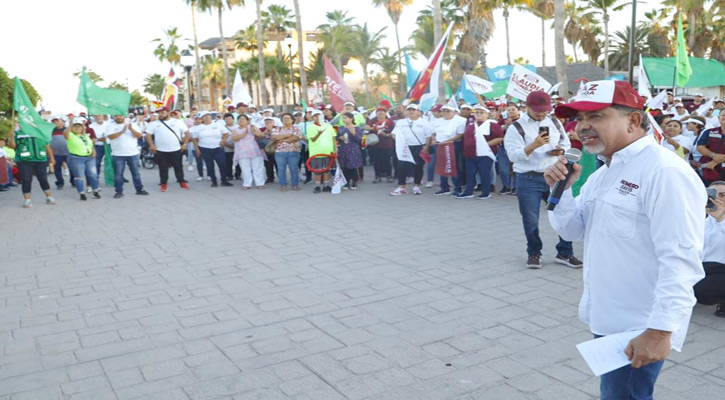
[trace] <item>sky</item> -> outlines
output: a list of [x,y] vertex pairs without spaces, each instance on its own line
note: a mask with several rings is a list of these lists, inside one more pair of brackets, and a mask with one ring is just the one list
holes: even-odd
[[[100,0],[38,0],[6,2],[2,5],[5,20],[0,26],[0,37],[5,38],[0,59],[0,65],[11,77],[18,76],[31,82],[43,98],[42,106],[56,114],[82,110],[75,101],[79,80],[71,75],[85,66],[99,74],[105,80],[101,85],[115,81],[128,84],[131,91],[138,88],[141,92],[145,76],[156,73],[166,76],[170,65],[161,63],[153,55],[153,39],[163,37],[163,30],[175,26],[193,45],[193,28],[190,8],[184,0],[126,0],[122,1]],[[371,30],[376,31],[386,26],[387,39],[383,42],[392,50],[396,48],[393,25],[384,9],[372,7],[372,1],[332,2],[325,0],[300,0],[303,30],[311,30],[325,22],[325,12],[342,8],[360,24],[367,22]],[[537,66],[541,65],[540,20],[531,14],[513,10],[510,16],[511,58],[524,57]],[[496,29],[486,48],[489,67],[506,64],[504,20],[500,11],[495,14]],[[256,15],[254,0],[247,0],[248,6],[225,12],[223,20],[226,37],[254,22]],[[414,0],[411,6],[404,9],[399,25],[402,46],[416,27],[415,20],[419,11],[431,5],[433,0]],[[199,41],[218,36],[217,14],[197,14],[197,27]],[[610,33],[628,26],[631,16],[631,7],[611,16]],[[546,29],[547,65],[554,65],[553,30]],[[264,0],[263,8],[270,4],[281,4],[294,11],[293,0]],[[638,19],[642,19],[645,11],[649,11],[658,0],[652,0],[638,7]],[[572,54],[571,47],[567,45],[567,54]],[[419,68],[425,60],[417,60]]]

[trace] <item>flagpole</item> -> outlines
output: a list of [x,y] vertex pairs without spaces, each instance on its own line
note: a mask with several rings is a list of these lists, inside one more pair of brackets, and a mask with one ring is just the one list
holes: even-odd
[[636,14],[637,0],[632,0],[632,18],[629,42],[629,53],[628,57],[629,67],[629,82],[631,86],[633,84],[634,56],[635,35],[636,27]]

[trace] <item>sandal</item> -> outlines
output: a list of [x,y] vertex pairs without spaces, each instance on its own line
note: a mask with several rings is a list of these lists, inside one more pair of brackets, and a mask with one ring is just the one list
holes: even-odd
[[243,190],[249,190],[252,188],[250,187],[243,186],[242,189]]
[[265,189],[265,186],[257,186],[257,189]]
[[293,185],[292,190],[296,191],[300,191],[301,190],[299,186],[294,186]]
[[288,190],[286,186],[282,186],[281,188],[280,186],[280,190],[283,192],[289,191]]

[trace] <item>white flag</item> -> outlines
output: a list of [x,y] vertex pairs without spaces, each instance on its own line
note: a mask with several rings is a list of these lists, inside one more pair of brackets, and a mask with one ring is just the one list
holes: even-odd
[[562,84],[562,82],[558,82],[558,83],[552,86],[547,92],[547,93],[551,95],[552,94],[556,92],[558,92],[559,89]]
[[[415,164],[415,160],[409,147],[406,142],[404,134],[399,131],[394,133],[396,133],[395,138],[396,154],[399,161],[409,162]],[[410,121],[406,119],[401,121]]]
[[475,93],[480,94],[484,94],[493,91],[493,83],[491,82],[470,74],[464,75],[466,83],[467,88]]
[[332,186],[331,193],[334,194],[340,194],[342,189],[347,183],[342,170],[338,162],[335,175]]
[[235,105],[241,102],[243,103],[250,104],[252,100],[247,88],[244,84],[240,75],[239,70],[237,70],[233,86],[232,95],[232,105]]
[[534,72],[518,64],[514,66],[514,67],[507,89],[507,94],[524,102],[529,94],[536,91],[542,91],[546,92],[552,85],[542,77]]
[[448,105],[452,107],[457,111],[460,111],[458,105],[457,100],[455,94],[453,94],[449,100],[447,104]]
[[667,96],[667,91],[663,90],[658,95],[653,98],[650,99],[648,103],[646,103],[646,106],[650,109],[655,110],[653,109],[658,109],[663,110],[664,104],[666,100]]
[[698,115],[699,116],[705,117],[707,113],[714,105],[714,98],[713,98],[708,101],[699,107],[694,113]]
[[651,91],[651,86],[646,72],[644,68],[641,53],[639,57],[638,78],[638,93],[648,101],[645,102],[649,102],[652,100]]

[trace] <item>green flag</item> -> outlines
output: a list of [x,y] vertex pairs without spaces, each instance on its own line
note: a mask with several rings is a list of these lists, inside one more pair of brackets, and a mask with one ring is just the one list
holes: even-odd
[[676,62],[676,86],[683,87],[687,84],[692,74],[692,69],[687,54],[682,22],[682,14],[680,11],[678,20],[677,39]]
[[130,103],[131,95],[127,92],[122,90],[101,88],[91,81],[83,68],[80,79],[80,84],[77,97],[77,102],[86,107],[89,114],[94,115],[99,114],[122,115],[127,115]]
[[13,108],[18,114],[18,121],[21,131],[26,134],[38,138],[46,144],[50,143],[52,132],[55,125],[44,120],[40,116],[35,110],[33,105],[29,99],[19,78],[16,76],[15,81],[13,97]]
[[300,103],[303,108],[303,112],[306,112],[307,108],[308,110],[308,105],[306,101],[301,99],[301,103]]
[[447,81],[446,82],[445,80],[444,85],[446,96],[446,98],[449,99],[453,96],[453,93]]
[[384,94],[381,94],[382,99],[387,100],[388,100],[393,107],[397,104],[389,97],[383,93]]

